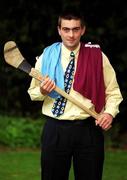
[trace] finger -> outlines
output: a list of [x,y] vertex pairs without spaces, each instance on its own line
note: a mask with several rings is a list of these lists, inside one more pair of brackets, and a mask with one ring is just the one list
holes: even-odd
[[48,78],[50,77],[45,77],[41,83],[41,87],[45,88],[43,89],[47,88],[48,85],[51,81],[52,80]]
[[100,121],[99,125],[102,127],[106,125],[108,121],[107,120],[105,117]]
[[108,130],[113,126],[111,124],[104,127],[106,128],[102,129],[106,131]]
[[106,121],[101,125],[102,129],[104,129],[108,128],[109,124],[110,123]]
[[49,93],[47,90],[47,85],[46,85],[48,81],[48,79],[44,78],[45,79],[41,82],[40,87],[40,89],[41,93],[45,95]]
[[45,83],[44,80],[43,80],[40,85],[41,89]]
[[101,115],[96,121],[96,125],[101,125],[99,124],[103,123],[104,119],[103,115],[102,117]]
[[48,81],[46,85],[47,86],[46,89],[49,93],[50,92],[55,88],[55,83],[51,80],[52,81]]

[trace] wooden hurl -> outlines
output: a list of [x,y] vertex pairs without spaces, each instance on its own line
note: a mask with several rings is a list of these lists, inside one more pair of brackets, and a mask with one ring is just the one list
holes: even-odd
[[[41,82],[42,82],[44,78],[41,73],[31,66],[24,58],[20,52],[15,42],[13,41],[9,41],[5,43],[4,48],[4,57],[6,62],[10,65],[23,71],[27,73],[32,77],[36,79]],[[62,96],[66,98],[74,104],[76,105],[88,113],[88,114],[96,119],[97,119],[97,118],[99,114],[98,114],[93,110],[89,109],[73,97],[58,87],[56,86],[54,90]]]

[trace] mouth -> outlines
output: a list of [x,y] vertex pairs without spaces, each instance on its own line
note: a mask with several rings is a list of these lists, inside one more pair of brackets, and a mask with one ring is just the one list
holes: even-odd
[[74,42],[74,39],[71,39],[67,40],[67,42],[72,43]]

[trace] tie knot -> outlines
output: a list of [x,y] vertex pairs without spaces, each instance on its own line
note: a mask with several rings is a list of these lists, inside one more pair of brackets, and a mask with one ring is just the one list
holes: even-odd
[[70,53],[70,57],[73,57],[74,59],[75,55],[73,51]]

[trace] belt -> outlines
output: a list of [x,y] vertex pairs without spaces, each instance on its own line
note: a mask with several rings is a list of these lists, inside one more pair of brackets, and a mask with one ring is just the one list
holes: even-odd
[[95,121],[93,117],[89,117],[86,119],[79,120],[81,119],[71,120],[66,119],[64,120],[57,119],[47,116],[45,116],[46,120],[51,121],[58,124],[63,125],[76,125],[89,124],[93,124],[94,123],[95,125]]

